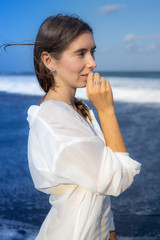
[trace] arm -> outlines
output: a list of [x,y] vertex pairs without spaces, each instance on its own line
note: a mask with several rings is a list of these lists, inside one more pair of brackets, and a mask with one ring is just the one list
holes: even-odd
[[100,121],[101,125],[105,140],[107,146],[108,146],[115,152],[127,152],[127,151],[124,140],[123,139],[118,123],[117,119],[115,114],[109,114],[107,110],[105,112],[105,110],[103,111],[98,111]]
[[92,192],[104,195],[110,195],[117,196],[131,185],[135,175],[139,173],[140,164],[135,161],[128,156],[118,153],[114,153],[110,148],[105,146],[104,141],[96,135],[94,133],[91,129],[78,118],[64,105],[60,103],[51,102],[48,104],[44,105],[37,111],[34,106],[30,109],[28,118],[30,121],[30,129],[28,145],[28,157],[31,174],[36,188],[42,191],[45,191],[51,187],[61,184],[76,184]]
[[[98,73],[92,74],[94,73],[90,73],[88,77],[87,84],[87,96],[95,107],[97,109],[101,125],[105,140],[107,146],[111,148],[114,152],[127,152],[127,150],[121,133],[115,113],[114,108],[112,90],[110,85],[108,81],[104,81],[106,80],[104,78],[100,78]],[[101,85],[93,85],[93,75],[94,77],[94,81],[101,79]]]

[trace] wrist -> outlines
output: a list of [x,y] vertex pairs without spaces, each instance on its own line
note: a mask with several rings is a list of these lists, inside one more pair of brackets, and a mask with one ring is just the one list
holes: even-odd
[[111,117],[115,116],[115,112],[114,107],[109,107],[111,108],[99,109],[97,110],[100,117],[102,114],[102,116],[105,115],[105,117]]

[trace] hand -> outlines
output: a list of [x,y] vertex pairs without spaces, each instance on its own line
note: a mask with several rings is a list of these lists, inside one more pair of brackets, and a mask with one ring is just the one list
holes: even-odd
[[[113,112],[114,108],[113,99],[112,90],[110,85],[108,81],[107,81],[97,73],[94,74],[92,71],[88,76],[86,88],[86,94],[88,98],[97,110],[98,111],[105,110],[109,111],[112,110]],[[96,84],[95,86],[94,84],[95,82],[100,80],[101,81],[100,85]]]
[[118,238],[116,236],[116,231],[111,231],[110,234],[110,236],[109,240],[118,240]]

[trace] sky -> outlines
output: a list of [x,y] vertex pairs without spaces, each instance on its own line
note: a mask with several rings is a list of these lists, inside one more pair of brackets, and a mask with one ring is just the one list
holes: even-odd
[[[30,41],[34,41],[40,25],[48,17],[59,13],[64,14],[75,14],[79,16],[93,28],[94,38],[97,48],[95,55],[97,66],[97,70],[104,71],[160,71],[160,0],[29,0],[25,1],[19,0],[2,0],[0,6],[1,11],[0,18],[0,45],[7,43],[20,43]],[[33,72],[33,47],[14,46],[7,49],[7,53],[0,47],[0,72],[21,72],[25,71],[29,72]]]

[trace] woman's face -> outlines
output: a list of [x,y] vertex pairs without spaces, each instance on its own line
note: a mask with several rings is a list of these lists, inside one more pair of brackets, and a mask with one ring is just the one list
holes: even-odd
[[57,72],[55,77],[54,77],[56,82],[58,83],[62,83],[74,88],[81,88],[86,86],[88,74],[96,67],[96,63],[94,59],[95,44],[94,42],[93,35],[90,33],[86,33],[82,34],[71,43],[67,49],[63,52],[61,57],[60,60],[55,60],[55,68]]

